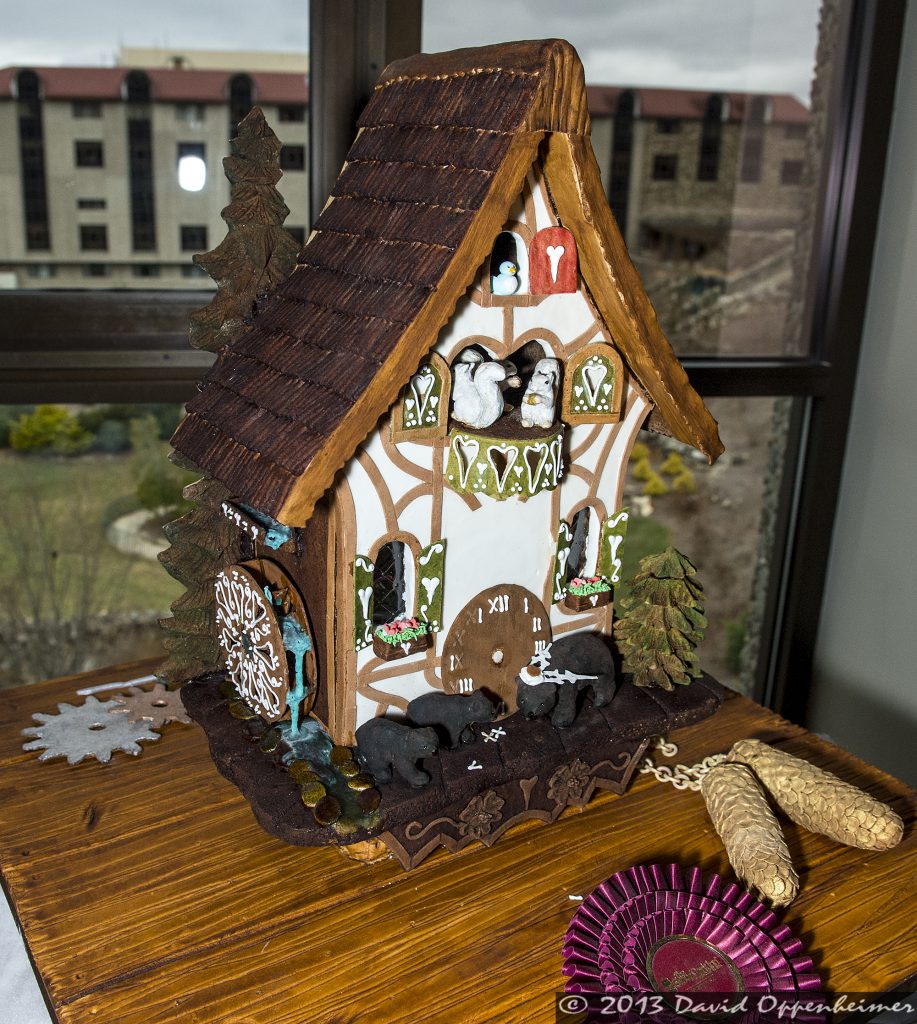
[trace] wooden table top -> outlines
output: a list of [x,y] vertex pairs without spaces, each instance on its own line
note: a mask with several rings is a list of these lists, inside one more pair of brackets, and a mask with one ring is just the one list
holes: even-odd
[[[260,831],[240,794],[213,767],[199,728],[173,724],[137,758],[117,752],[108,766],[93,761],[73,767],[23,752],[21,732],[36,711],[55,712],[57,701],[80,702],[75,689],[144,675],[154,663],[138,662],[0,693],[0,864],[3,878],[50,1005],[61,1022],[221,1024],[372,1024],[553,1022],[555,993],[562,989],[560,946],[576,902],[614,872],[641,862],[675,862],[733,876],[698,793],[677,790],[642,774],[624,797],[601,794],[583,812],[568,812],[551,827],[533,821],[508,834],[489,850],[475,846],[456,856],[438,852],[407,874],[392,860],[371,867],[347,860],[336,849],[290,847]],[[915,887],[914,792],[900,782],[736,695],[712,720],[672,733],[680,753],[672,760],[692,764],[748,735],[775,742],[888,800],[906,820],[906,838],[893,852],[871,853],[845,848],[786,822],[785,832],[801,879],[801,895],[782,917],[800,935],[830,991],[886,992],[917,973],[917,922],[912,899]]]

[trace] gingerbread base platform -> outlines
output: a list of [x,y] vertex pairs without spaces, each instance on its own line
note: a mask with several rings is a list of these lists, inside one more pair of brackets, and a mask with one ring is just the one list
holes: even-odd
[[528,721],[519,712],[497,722],[474,726],[475,740],[454,750],[443,749],[420,766],[432,776],[430,784],[417,790],[399,781],[377,782],[369,792],[374,799],[363,803],[373,811],[352,823],[320,824],[315,810],[304,804],[301,785],[291,774],[289,764],[295,754],[284,742],[264,744],[262,728],[232,716],[220,687],[225,677],[214,675],[185,684],[181,695],[190,716],[205,729],[213,759],[219,771],[242,791],[260,825],[271,834],[294,845],[347,845],[380,839],[406,870],[416,866],[440,845],[453,853],[476,841],[488,847],[512,826],[530,818],[552,823],[567,806],[585,806],[597,788],[624,793],[652,737],[667,735],[671,730],[703,720],[718,710],[724,689],[708,675],[671,692],[638,688],[625,679],[610,705],[599,710],[587,701],[571,728],[556,730],[547,719]]

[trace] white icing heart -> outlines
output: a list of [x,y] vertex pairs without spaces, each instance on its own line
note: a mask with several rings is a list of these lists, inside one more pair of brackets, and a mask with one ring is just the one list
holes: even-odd
[[[494,470],[498,491],[502,493],[508,476],[518,456],[519,452],[518,448],[514,445],[510,445],[504,448],[492,445],[488,447],[487,451],[488,459]],[[494,460],[494,453],[497,453],[504,456],[506,461],[501,475]]]
[[582,379],[586,388],[588,401],[590,405],[594,406],[597,401],[600,387],[607,376],[608,371],[605,363],[598,363],[593,365],[585,366],[582,373]]
[[426,593],[428,603],[432,603],[434,594],[439,586],[440,582],[439,578],[433,577],[435,578],[422,577],[421,584]]
[[565,252],[565,247],[562,245],[548,245],[545,250],[550,262],[550,269],[552,280],[556,284],[559,262]]
[[467,438],[457,434],[452,441],[459,473],[459,483],[462,488],[466,486],[468,477],[472,466],[477,458],[480,448],[479,442],[472,438]]

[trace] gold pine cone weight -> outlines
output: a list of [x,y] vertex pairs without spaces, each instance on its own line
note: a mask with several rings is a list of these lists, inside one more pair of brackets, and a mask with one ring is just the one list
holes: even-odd
[[774,907],[787,906],[797,896],[799,884],[782,831],[753,773],[745,765],[725,763],[712,769],[703,780],[701,789],[711,820],[725,847],[729,861],[737,875],[749,888]]
[[903,838],[903,820],[889,807],[862,790],[804,760],[755,739],[745,739],[735,743],[728,756],[729,762],[746,765],[753,771],[779,807],[790,819],[812,832],[823,834],[839,842],[856,848],[880,851],[891,849]]

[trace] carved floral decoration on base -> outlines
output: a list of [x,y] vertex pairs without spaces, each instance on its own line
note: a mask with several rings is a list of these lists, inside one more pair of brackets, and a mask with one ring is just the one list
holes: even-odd
[[480,840],[484,840],[502,820],[502,811],[505,801],[492,790],[483,794],[479,794],[472,799],[459,816],[461,824],[457,825],[460,835]]

